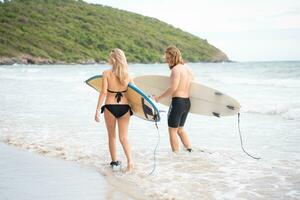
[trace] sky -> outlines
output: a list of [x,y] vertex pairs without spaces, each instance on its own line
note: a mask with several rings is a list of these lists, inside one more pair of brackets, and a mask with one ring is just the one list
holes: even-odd
[[191,33],[203,39],[207,39],[209,43],[217,47],[227,54],[230,60],[239,61],[273,61],[300,60],[300,0],[205,0],[107,0],[85,0],[86,2],[100,4],[156,18],[183,30]]

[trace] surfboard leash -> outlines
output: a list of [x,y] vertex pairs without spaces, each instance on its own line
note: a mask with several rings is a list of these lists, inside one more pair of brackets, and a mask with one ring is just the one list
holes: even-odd
[[153,154],[154,158],[153,159],[153,167],[152,171],[148,174],[149,176],[152,175],[156,168],[156,152],[160,142],[160,135],[159,128],[157,122],[158,121],[155,121],[155,125],[157,130],[158,136],[158,140],[155,148]]
[[246,154],[250,157],[257,160],[262,159],[260,157],[256,157],[251,155],[245,150],[243,146],[243,142],[240,128],[240,113],[238,113],[238,128],[239,132],[240,140],[241,147],[245,154]]

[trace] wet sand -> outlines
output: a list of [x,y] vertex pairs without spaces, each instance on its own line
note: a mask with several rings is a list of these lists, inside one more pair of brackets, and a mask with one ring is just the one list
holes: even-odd
[[0,173],[0,200],[33,200],[31,199],[56,200],[79,200],[86,199],[84,200],[123,199],[131,199],[130,197],[118,191],[106,181],[104,177],[93,168],[81,165],[77,163],[62,160],[48,157],[27,151],[23,151],[14,147],[1,143],[0,144],[0,164],[1,168]]

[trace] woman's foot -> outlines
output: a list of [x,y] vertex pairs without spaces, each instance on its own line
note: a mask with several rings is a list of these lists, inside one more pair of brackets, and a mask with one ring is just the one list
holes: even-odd
[[131,162],[127,164],[127,169],[126,167],[125,173],[129,173],[133,171],[134,167],[134,164],[135,163]]
[[121,165],[121,161],[112,161],[111,160],[110,165],[112,168],[115,167],[120,166]]

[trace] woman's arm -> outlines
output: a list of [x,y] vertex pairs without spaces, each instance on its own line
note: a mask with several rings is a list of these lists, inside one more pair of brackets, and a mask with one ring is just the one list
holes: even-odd
[[172,95],[176,90],[179,84],[180,79],[180,75],[179,71],[175,68],[173,68],[170,76],[170,87],[163,92],[162,94],[157,97],[155,97],[156,102],[159,102],[159,100],[165,97]]
[[107,73],[105,72],[103,72],[102,81],[102,86],[100,94],[99,94],[97,106],[95,116],[95,121],[99,122],[100,121],[99,116],[99,114],[101,110],[101,106],[103,103],[105,99],[107,94],[108,82]]
[[132,85],[135,85],[134,81],[132,77],[131,78],[130,76],[129,81]]

